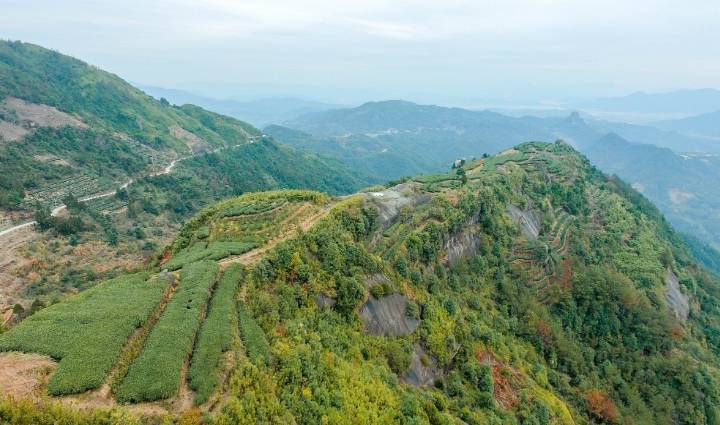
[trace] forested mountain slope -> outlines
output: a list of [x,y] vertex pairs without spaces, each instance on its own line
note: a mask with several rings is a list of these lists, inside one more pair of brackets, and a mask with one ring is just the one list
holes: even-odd
[[[48,355],[60,362],[36,394],[71,395],[56,399],[66,408],[34,407],[12,402],[0,402],[0,417],[43,423],[69,415],[68,406],[117,406],[113,412],[85,412],[69,422],[91,417],[126,423],[139,414],[146,423],[160,416],[222,424],[247,423],[587,424],[594,423],[657,424],[719,424],[720,280],[700,267],[680,237],[644,197],[617,179],[606,177],[567,144],[526,143],[495,156],[469,162],[451,173],[416,177],[388,187],[377,187],[350,197],[334,198],[317,192],[287,191],[247,194],[209,207],[188,222],[178,236],[142,273],[121,276],[37,313],[0,337],[0,349]],[[37,358],[29,354],[0,354],[10,376]]]
[[713,177],[720,173],[720,163],[715,155],[678,153],[718,144],[709,139],[699,139],[642,126],[583,120],[577,112],[563,118],[510,117],[487,111],[477,111],[421,105],[399,101],[370,102],[357,108],[336,110],[306,115],[286,123],[286,127],[270,126],[265,131],[286,143],[340,159],[358,169],[367,170],[380,181],[395,179],[404,175],[445,170],[454,159],[479,157],[484,153],[491,154],[529,140],[564,140],[583,153],[604,172],[616,174],[641,190],[652,200],[678,229],[715,247],[720,247],[720,192]]
[[[0,240],[0,326],[23,315],[35,300],[45,303],[65,293],[86,288],[99,279],[140,266],[157,246],[169,242],[182,222],[205,205],[243,192],[291,187],[311,188],[336,194],[351,192],[366,184],[364,178],[337,161],[282,146],[249,124],[190,105],[176,106],[146,95],[118,77],[73,58],[28,43],[0,41]],[[8,319],[5,313],[16,304],[15,313]],[[33,220],[43,235],[33,231]]]

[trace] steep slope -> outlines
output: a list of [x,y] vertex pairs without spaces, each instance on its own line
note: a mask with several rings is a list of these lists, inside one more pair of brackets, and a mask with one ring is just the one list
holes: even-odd
[[[35,314],[0,337],[0,349],[47,354],[60,361],[45,390],[53,394],[87,393],[58,399],[69,406],[115,406],[114,398],[132,403],[115,411],[116,418],[128,412],[181,414],[193,400],[212,423],[553,423],[718,424],[720,332],[720,280],[697,265],[688,248],[649,202],[622,182],[605,177],[566,144],[527,143],[495,156],[475,161],[452,173],[417,177],[400,184],[338,199],[315,192],[287,191],[247,194],[206,209],[186,224],[180,234],[145,273],[121,277]],[[127,329],[134,319],[108,320],[117,310],[149,314],[135,321],[136,333]],[[75,374],[78,353],[97,351],[97,361]],[[10,402],[2,402],[0,408],[29,421],[36,415]],[[23,365],[23,355],[3,354],[4,364]],[[115,291],[128,291],[127,301],[112,303]],[[104,328],[103,338],[94,338],[93,331]],[[113,368],[106,361],[114,357],[121,359]],[[102,306],[109,316],[92,314]],[[112,391],[92,390],[107,385]]]
[[678,155],[669,150],[650,146],[629,144],[618,136],[611,134],[600,139],[595,146],[587,148],[585,152],[600,168],[608,173],[617,174],[630,183],[658,206],[670,222],[679,230],[709,242],[716,247],[720,246],[720,223],[716,218],[715,212],[720,211],[720,191],[717,186],[711,183],[720,180],[720,158],[716,155],[696,155],[690,154]]
[[[0,160],[5,164],[0,193],[3,207],[18,207],[28,193],[50,203],[42,189],[64,181],[79,196],[109,185],[115,180],[123,181],[134,175],[160,169],[175,157],[185,154],[246,143],[253,137],[260,136],[259,131],[239,121],[222,118],[206,111],[172,107],[155,100],[129,85],[114,75],[101,71],[75,59],[33,45],[17,42],[1,42],[0,47],[0,92],[3,125],[23,129],[26,133],[22,139],[3,137],[4,141],[0,146]],[[97,181],[95,188],[73,183],[82,177]]]
[[661,131],[648,127],[599,121],[585,122],[577,112],[563,118],[507,117],[496,113],[418,105],[407,102],[391,101],[369,103],[357,108],[308,115],[287,123],[293,130],[275,126],[266,128],[266,132],[289,144],[337,158],[360,169],[370,170],[381,180],[389,180],[420,172],[435,172],[444,170],[457,158],[470,158],[486,153],[494,153],[528,140],[564,140],[582,152],[605,172],[616,174],[640,188],[647,187],[646,194],[679,229],[715,247],[720,247],[717,229],[720,225],[718,204],[720,197],[711,183],[720,170],[720,165],[714,155],[678,154],[658,146],[669,146],[682,152],[708,148],[710,153],[718,150],[714,142]]
[[0,266],[0,311],[3,315],[17,303],[15,320],[36,300],[44,303],[72,291],[88,288],[94,281],[141,265],[156,247],[170,241],[182,222],[205,205],[247,191],[292,187],[312,188],[333,193],[352,192],[367,182],[340,162],[282,146],[246,122],[209,112],[195,105],[174,106],[146,95],[118,77],[70,57],[28,43],[0,41],[0,243],[4,247]]

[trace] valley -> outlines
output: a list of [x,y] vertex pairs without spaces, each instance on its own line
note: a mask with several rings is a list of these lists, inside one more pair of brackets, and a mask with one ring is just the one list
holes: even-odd
[[[413,22],[429,3],[374,20],[385,5],[361,5],[362,14],[340,3],[318,13],[292,6],[222,2],[117,5],[112,15],[97,15],[100,5],[87,6],[63,26],[39,26],[45,8],[61,15],[73,7],[42,7],[18,16],[22,1],[4,9],[3,27],[21,25],[38,34],[34,39],[61,46],[78,27],[85,32],[69,51],[88,53],[89,63],[28,42],[0,40],[0,425],[720,425],[720,152],[716,119],[720,92],[711,88],[612,96],[633,78],[582,89],[583,55],[568,55],[551,37],[586,37],[585,27],[605,23],[623,27],[613,7],[605,18],[597,9],[580,27],[564,27],[559,20],[540,34],[541,25],[519,38],[523,44],[535,43],[512,72],[500,76],[492,63],[501,51],[456,55],[467,44],[480,52],[489,41],[471,36],[501,23],[492,41],[530,18],[535,22],[557,5],[529,8],[510,26],[483,4],[483,20],[465,20],[470,5],[442,5],[428,22]],[[495,105],[502,113],[405,101],[365,101],[399,95],[457,105]],[[677,71],[673,66],[641,77],[648,85]],[[157,84],[198,89],[200,94],[159,88]],[[429,61],[432,46],[456,41]],[[61,27],[63,35],[43,38],[40,33]],[[342,52],[317,47],[342,41]],[[281,45],[295,42],[292,53],[283,55]],[[352,39],[371,37],[376,41],[363,46]],[[694,67],[694,85],[706,67]],[[108,35],[122,29],[122,44]],[[564,15],[580,6],[562,5]],[[302,36],[317,30],[321,40]],[[142,46],[130,40],[143,34]]]
[[30,44],[1,41],[0,48],[0,122],[13,133],[0,133],[0,162],[4,167],[0,180],[0,241],[3,251],[0,273],[2,288],[0,303],[4,326],[18,322],[38,308],[89,287],[103,279],[143,267],[159,248],[170,242],[184,221],[207,204],[244,192],[285,187],[311,187],[335,193],[361,187],[364,179],[342,164],[281,146],[248,124],[189,105],[179,107],[155,100],[113,75],[66,56]]

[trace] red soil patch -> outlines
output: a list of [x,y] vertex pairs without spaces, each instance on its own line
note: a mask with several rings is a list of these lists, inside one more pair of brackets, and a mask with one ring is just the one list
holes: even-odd
[[573,259],[568,258],[561,261],[560,268],[560,272],[551,278],[551,284],[559,286],[564,289],[568,289],[572,287],[572,283],[573,271],[572,272]]
[[519,403],[518,389],[513,385],[522,377],[521,373],[502,362],[498,361],[493,354],[483,349],[476,350],[476,357],[479,362],[486,364],[491,367],[493,377],[494,393],[494,397],[497,403],[505,410],[513,410]]

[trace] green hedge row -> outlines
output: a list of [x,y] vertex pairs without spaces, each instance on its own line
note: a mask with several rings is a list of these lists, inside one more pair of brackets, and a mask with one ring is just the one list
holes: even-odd
[[121,402],[134,402],[158,400],[169,398],[177,393],[185,360],[192,347],[199,326],[202,311],[209,298],[218,270],[217,263],[205,261],[187,265],[182,271],[179,286],[156,325],[152,330],[140,355],[131,366],[117,393],[117,399]]
[[263,331],[249,312],[244,302],[240,300],[237,302],[238,320],[241,338],[244,345],[247,357],[254,363],[267,363],[269,360],[269,345]]
[[244,268],[238,264],[233,264],[227,269],[214,292],[206,319],[202,326],[196,342],[188,375],[190,387],[197,392],[195,399],[196,405],[206,402],[218,384],[222,366],[222,354],[231,348],[233,338],[237,324],[237,313],[235,309],[235,295],[244,276]]

